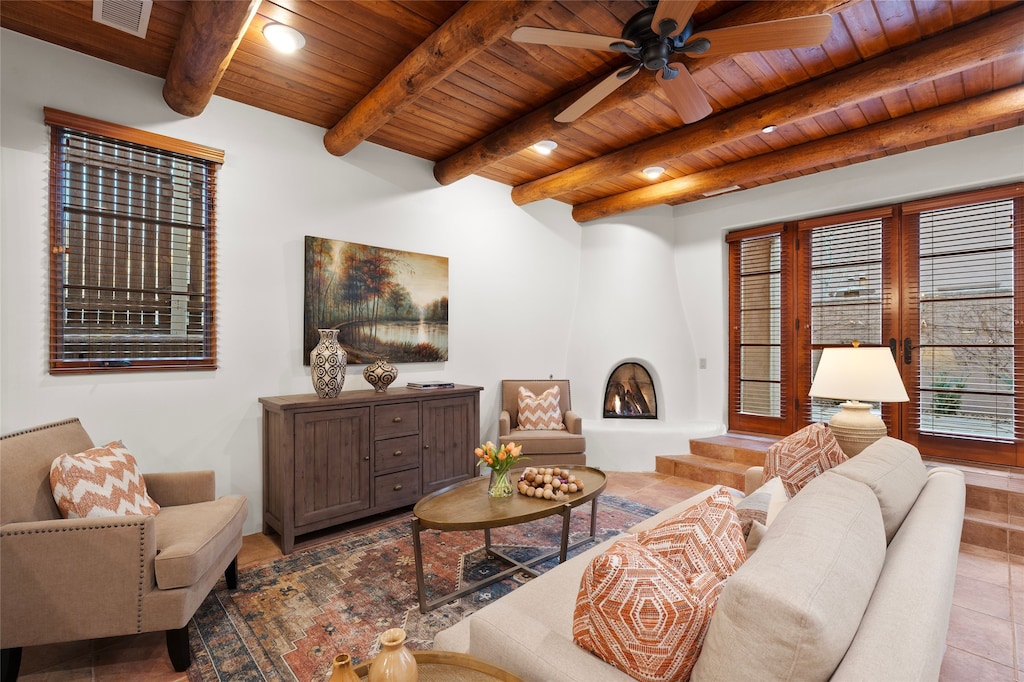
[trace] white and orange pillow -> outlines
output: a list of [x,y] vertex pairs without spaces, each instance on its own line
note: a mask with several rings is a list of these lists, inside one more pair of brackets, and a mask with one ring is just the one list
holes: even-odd
[[50,470],[50,484],[55,502],[64,518],[91,518],[132,515],[156,515],[161,507],[148,495],[144,478],[138,467],[135,459],[120,441],[114,441],[102,447],[93,448],[77,454],[62,454],[52,462]]
[[556,385],[542,392],[539,396],[521,385],[518,390],[518,428],[522,430],[564,430],[563,418],[560,406],[560,388]]
[[846,457],[828,426],[823,423],[815,423],[803,428],[772,445],[766,453],[762,482],[766,482],[776,476],[780,477],[789,497],[794,495],[814,478],[825,471],[846,461]]

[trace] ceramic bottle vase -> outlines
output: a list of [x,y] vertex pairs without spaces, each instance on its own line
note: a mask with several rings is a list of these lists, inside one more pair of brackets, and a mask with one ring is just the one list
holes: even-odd
[[357,675],[353,666],[351,657],[348,653],[337,654],[333,660],[332,672],[328,682],[361,682],[361,678]]
[[318,343],[310,352],[310,364],[311,378],[314,389],[319,398],[332,398],[337,397],[341,390],[345,380],[347,365],[347,354],[337,341],[338,329],[319,329],[320,339]]
[[416,661],[412,653],[404,645],[406,634],[402,628],[392,628],[380,634],[381,651],[370,665],[368,682],[418,682],[418,670]]
[[390,384],[394,382],[398,375],[397,368],[387,362],[387,357],[379,357],[376,361],[370,364],[365,368],[363,373],[364,377],[369,384],[373,386],[376,392],[385,392]]

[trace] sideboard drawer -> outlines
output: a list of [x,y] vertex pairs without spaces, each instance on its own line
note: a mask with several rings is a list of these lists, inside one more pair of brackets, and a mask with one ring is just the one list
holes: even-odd
[[419,404],[414,402],[409,403],[399,403],[379,406],[375,407],[374,426],[375,438],[384,438],[394,435],[400,435],[419,432],[418,418],[419,414]]
[[416,468],[375,477],[375,507],[381,509],[388,509],[413,504],[420,499],[420,470]]
[[419,465],[419,453],[420,443],[418,434],[375,441],[374,446],[374,472],[378,474],[405,469]]

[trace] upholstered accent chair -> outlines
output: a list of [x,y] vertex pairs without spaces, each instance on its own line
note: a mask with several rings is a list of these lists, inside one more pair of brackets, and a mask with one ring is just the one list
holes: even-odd
[[[529,457],[526,466],[549,466],[559,464],[586,465],[586,442],[582,430],[582,418],[572,410],[569,380],[502,380],[502,410],[499,417],[499,440],[501,444],[512,442],[522,445],[522,455]],[[519,388],[523,387],[535,396],[540,396],[554,385],[559,388],[558,409],[561,414],[562,429],[535,429],[521,428],[519,408]]]
[[237,587],[237,562],[248,505],[245,496],[215,497],[214,471],[200,471],[143,475],[148,493],[161,507],[156,515],[63,519],[50,488],[50,463],[60,455],[82,453],[95,446],[78,419],[70,419],[3,436],[0,440],[0,645],[3,657],[2,680],[15,680],[20,666],[21,647],[164,630],[170,659],[176,671],[185,671],[191,662],[187,624],[223,573],[229,588]]

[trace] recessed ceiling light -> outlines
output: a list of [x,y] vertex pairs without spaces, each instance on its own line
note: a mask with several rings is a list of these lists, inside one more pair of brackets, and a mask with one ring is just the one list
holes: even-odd
[[264,27],[263,32],[264,36],[276,50],[286,53],[291,53],[302,48],[305,44],[305,39],[303,35],[296,30],[283,24],[271,23]]
[[770,134],[775,132],[777,130],[777,126],[773,124],[769,124],[762,128],[762,133]]
[[549,140],[543,140],[532,145],[532,149],[543,155],[550,155],[554,149],[558,146],[556,142]]
[[665,170],[663,167],[657,166],[651,166],[643,169],[643,173],[647,178],[651,180],[655,180],[663,174]]

